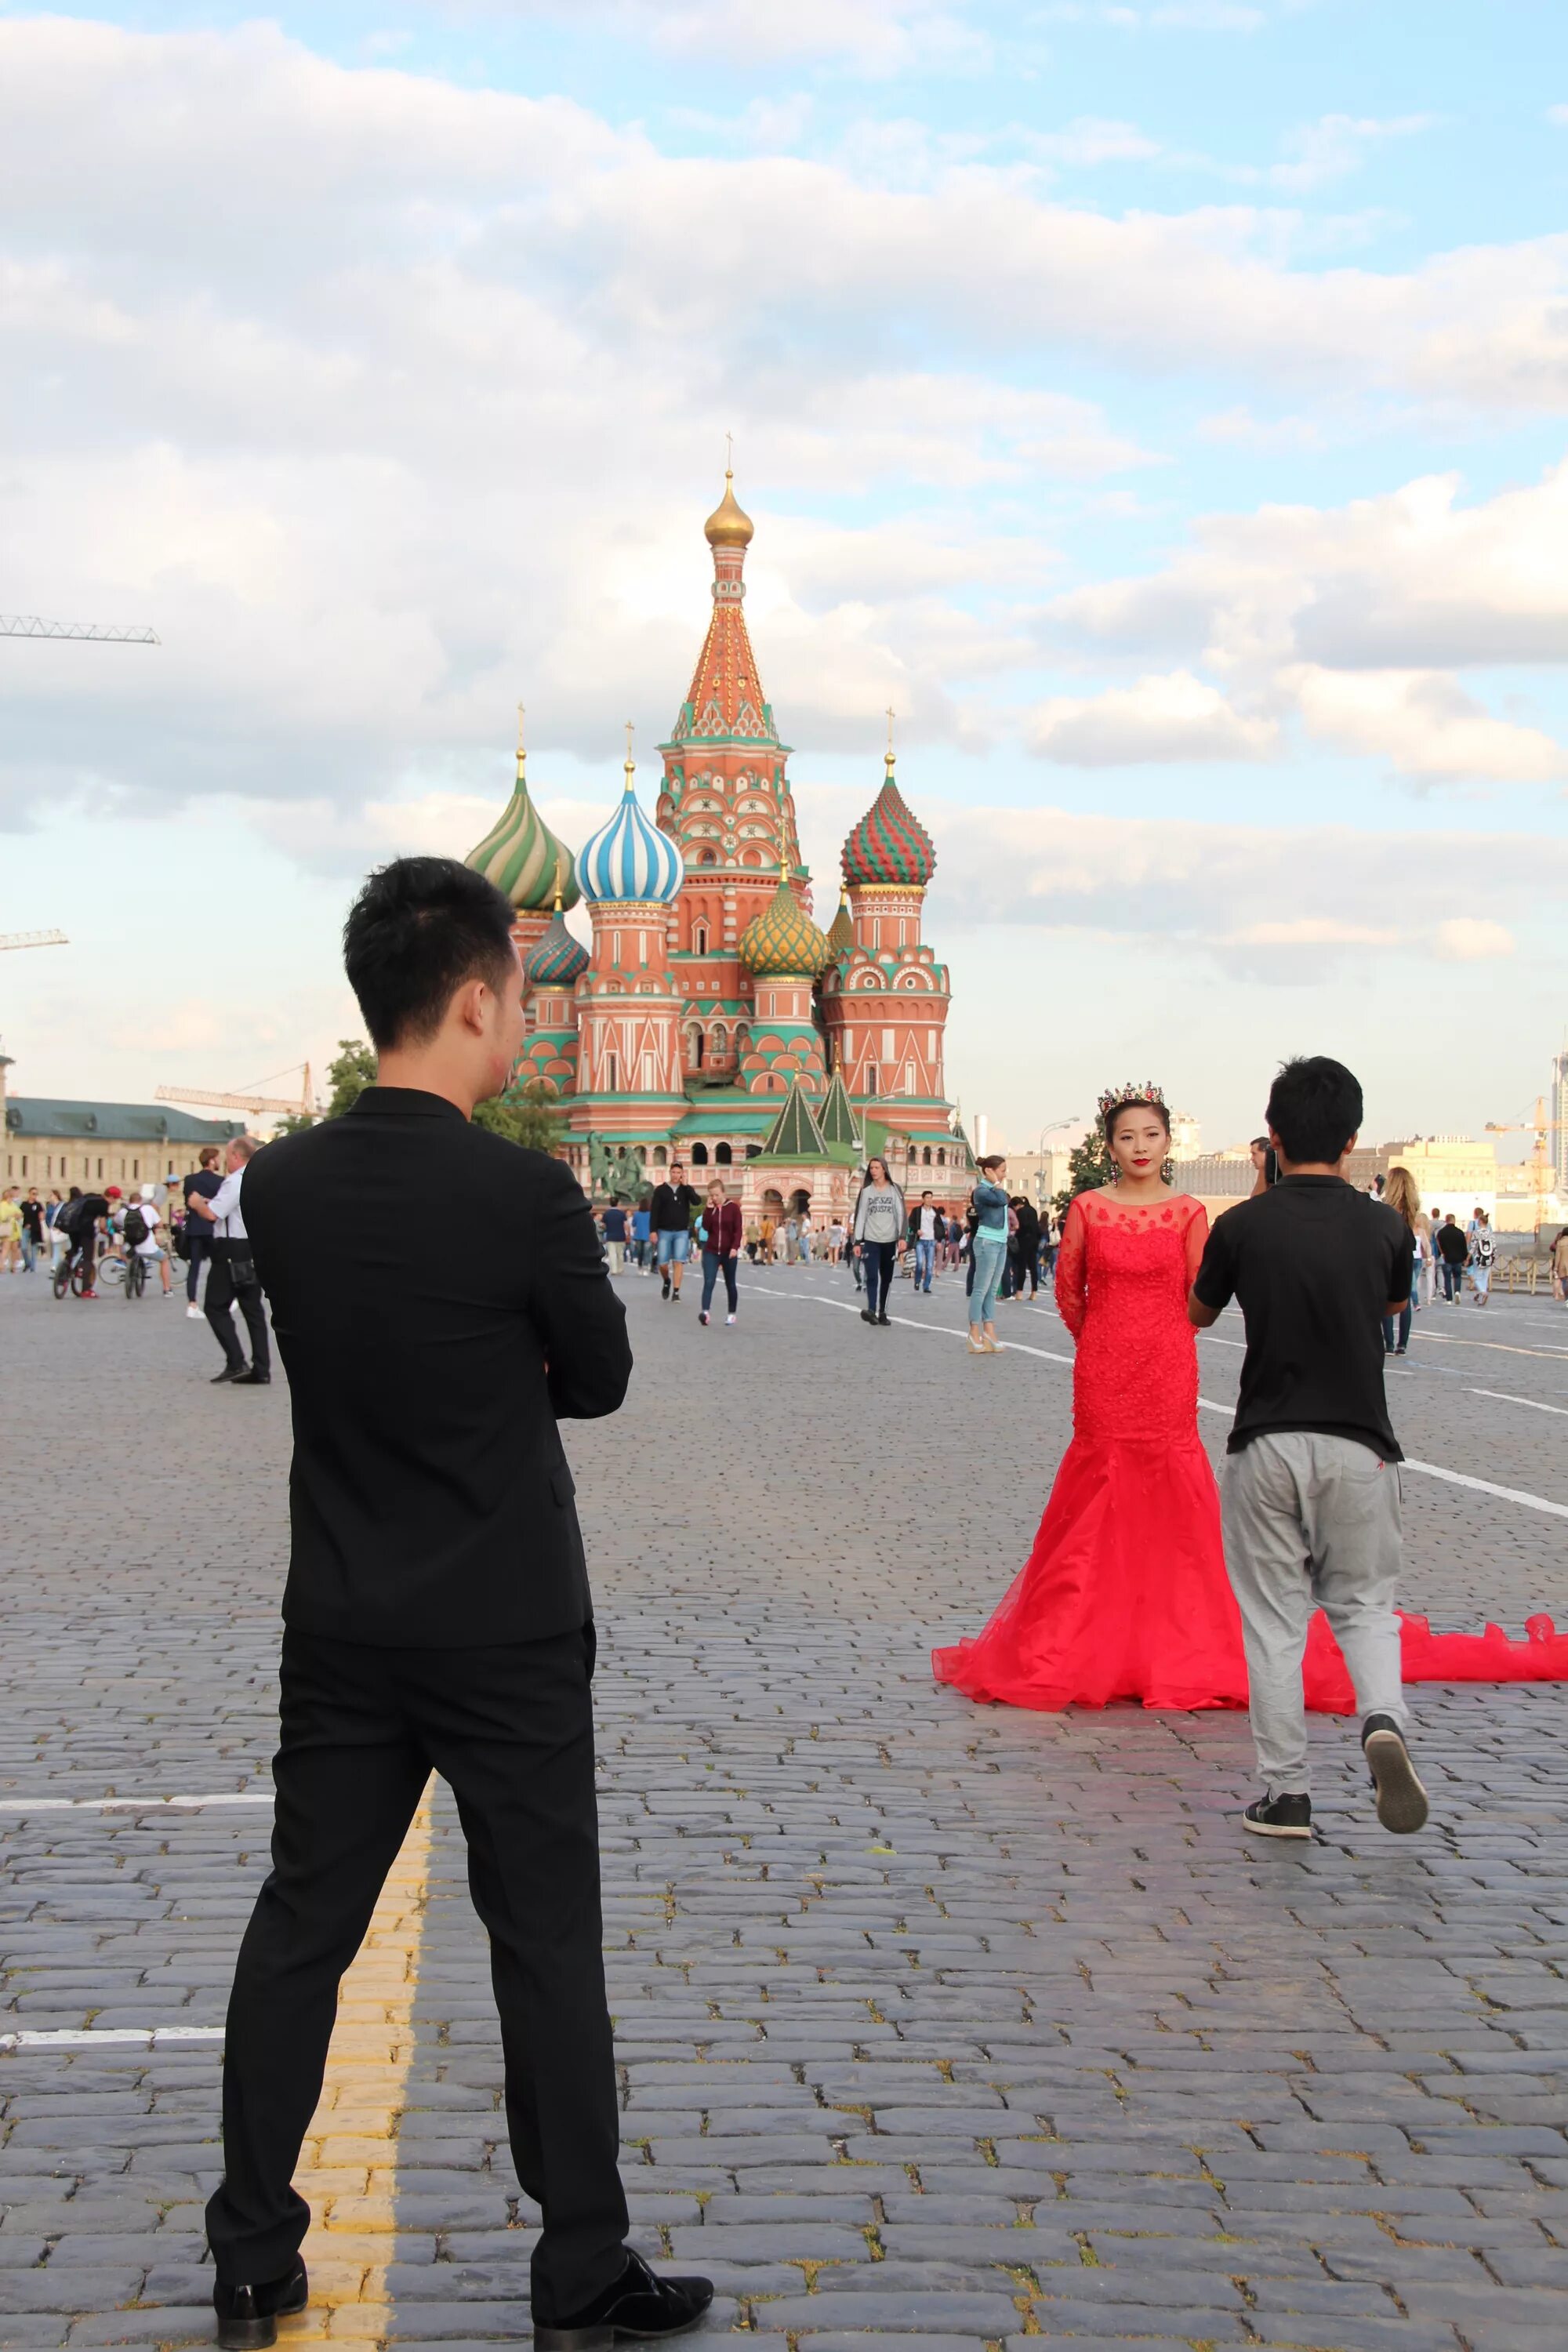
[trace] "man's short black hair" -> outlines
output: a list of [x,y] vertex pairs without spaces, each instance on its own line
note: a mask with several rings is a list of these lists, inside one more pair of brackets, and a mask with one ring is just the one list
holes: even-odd
[[1344,1066],[1327,1056],[1298,1057],[1283,1064],[1271,1088],[1266,1116],[1286,1159],[1296,1164],[1337,1162],[1362,1125],[1364,1106],[1360,1083]]
[[345,969],[374,1044],[379,1049],[426,1043],[438,1030],[456,991],[472,979],[481,979],[500,993],[516,982],[516,952],[510,936],[511,910],[507,898],[488,879],[455,860],[431,856],[395,859],[367,877],[345,920],[343,938]]

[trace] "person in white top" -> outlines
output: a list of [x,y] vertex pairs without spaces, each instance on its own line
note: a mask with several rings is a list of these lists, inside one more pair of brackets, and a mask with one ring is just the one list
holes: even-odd
[[155,1199],[156,1188],[152,1182],[141,1185],[139,1202],[132,1205],[140,1211],[146,1231],[145,1238],[134,1245],[136,1255],[145,1260],[157,1262],[160,1269],[163,1295],[166,1297],[173,1294],[168,1253],[158,1238],[158,1229],[163,1221]]
[[[188,1207],[210,1223],[214,1237],[212,1264],[205,1300],[205,1317],[225,1354],[225,1367],[211,1384],[266,1385],[270,1381],[269,1341],[264,1304],[247,1240],[241,1202],[244,1174],[251,1158],[260,1147],[256,1138],[241,1135],[226,1148],[225,1181],[211,1200],[193,1192]],[[237,1302],[251,1341],[251,1360],[248,1366],[235,1329],[232,1307]]]

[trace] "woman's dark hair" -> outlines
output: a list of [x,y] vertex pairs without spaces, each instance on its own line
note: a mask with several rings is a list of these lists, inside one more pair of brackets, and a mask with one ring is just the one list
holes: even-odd
[[868,1185],[872,1180],[872,1168],[880,1166],[884,1179],[891,1186],[892,1181],[888,1162],[881,1155],[871,1155],[868,1160],[863,1182]]
[[1117,1121],[1129,1109],[1140,1109],[1151,1111],[1160,1121],[1167,1137],[1172,1133],[1169,1114],[1164,1104],[1144,1096],[1130,1095],[1114,1103],[1102,1116],[1102,1132],[1107,1145],[1112,1139]]
[[1297,1057],[1282,1065],[1271,1089],[1265,1115],[1286,1159],[1296,1165],[1337,1163],[1363,1123],[1363,1101],[1361,1086],[1347,1067],[1328,1056]]
[[378,1049],[426,1043],[436,1034],[458,987],[479,978],[500,993],[516,982],[516,952],[510,935],[511,911],[506,897],[483,877],[455,860],[433,856],[411,856],[394,860],[367,877],[350,910],[343,931],[344,965],[373,1042]]
[[990,1171],[1004,1167],[1005,1163],[1005,1156],[1001,1154],[993,1154],[980,1159],[976,1164],[982,1171]]

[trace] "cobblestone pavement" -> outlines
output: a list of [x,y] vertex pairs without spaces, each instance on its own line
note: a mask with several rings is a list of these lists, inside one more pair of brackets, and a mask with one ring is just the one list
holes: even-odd
[[[1049,2337],[1372,2352],[1556,2352],[1568,2343],[1568,1696],[1554,1688],[1417,1690],[1414,1710],[1435,1825],[1409,1842],[1378,1832],[1344,1725],[1314,1724],[1323,1835],[1307,1850],[1247,1845],[1234,1814],[1252,1788],[1246,1723],[1234,1714],[1027,1717],[932,1689],[927,1648],[980,1622],[1026,1550],[1068,1425],[1068,1344],[1047,1306],[1004,1309],[1008,1354],[969,1360],[956,1281],[873,1332],[847,1312],[847,1277],[820,1269],[748,1277],[734,1332],[626,1278],[638,1375],[617,1421],[569,1431],[598,1593],[607,1946],[624,2088],[626,2172],[638,2240],[655,2258],[711,2271],[720,2290],[710,2329],[832,2352],[917,2339],[923,2352]],[[38,1277],[0,1281],[4,1706],[0,1713],[0,2031],[27,2037],[0,2059],[0,2347],[183,2343],[210,2332],[200,2207],[216,2170],[220,2020],[237,1938],[264,1864],[287,1440],[287,1391],[211,1391],[212,1339],[175,1304],[54,1304]],[[503,2142],[498,2038],[449,1801],[436,1790],[347,1984],[329,2085],[307,2151],[315,2306],[286,2338],[451,2347],[526,2336],[529,2225]],[[1503,1300],[1489,1310],[1428,1309],[1394,1405],[1410,1454],[1437,1467],[1568,1506],[1568,1312]],[[1565,1517],[1415,1473],[1406,1481],[1410,1604],[1456,1626],[1567,1604]],[[1233,1396],[1239,1329],[1228,1319],[1202,1348],[1205,1396]]]

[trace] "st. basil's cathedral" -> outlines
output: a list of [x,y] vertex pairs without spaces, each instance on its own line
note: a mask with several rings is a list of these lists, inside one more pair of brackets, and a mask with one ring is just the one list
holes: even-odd
[[[679,1160],[700,1190],[713,1168],[728,1169],[747,1213],[809,1205],[817,1223],[847,1213],[866,1156],[881,1152],[897,1181],[956,1205],[973,1181],[971,1156],[943,1094],[943,1037],[950,999],[948,970],[921,938],[922,903],[936,863],[931,840],[899,793],[890,747],[880,793],[843,845],[840,907],[826,933],[814,920],[783,742],[763,696],[743,614],[745,551],[754,533],[727,472],[724,497],[704,528],[713,556],[712,614],[687,696],[667,743],[655,823],[639,805],[629,748],[619,805],[574,860],[537,814],[520,747],[514,793],[496,824],[467,858],[510,899],[528,994],[529,1034],[513,1087],[559,1099],[569,1134],[564,1152],[589,1192],[631,1192]],[[563,920],[581,898],[588,906],[594,945],[586,950]]]

